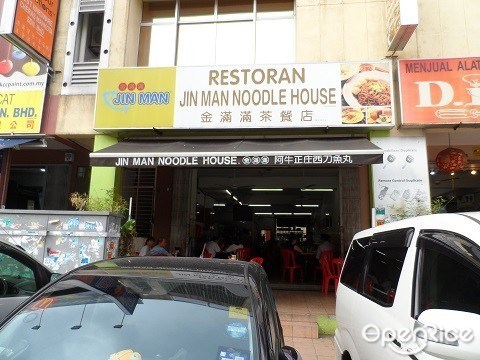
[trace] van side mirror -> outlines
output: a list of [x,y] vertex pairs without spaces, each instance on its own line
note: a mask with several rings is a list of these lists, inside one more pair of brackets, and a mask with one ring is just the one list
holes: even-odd
[[425,348],[423,351],[432,356],[439,358],[449,358],[461,360],[477,360],[480,353],[480,315],[472,313],[452,310],[436,309],[429,309],[421,313],[415,324],[414,331],[418,343],[423,344]]
[[282,348],[282,352],[280,358],[280,359],[285,360],[302,360],[302,358],[300,354],[295,348],[288,346],[283,346]]

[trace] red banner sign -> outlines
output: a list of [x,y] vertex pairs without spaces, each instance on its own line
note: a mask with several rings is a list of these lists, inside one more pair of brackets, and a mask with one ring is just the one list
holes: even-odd
[[433,59],[411,60],[399,60],[399,78],[401,95],[402,125],[415,125],[419,126],[434,125],[442,125],[466,123],[480,123],[480,58],[469,58]]

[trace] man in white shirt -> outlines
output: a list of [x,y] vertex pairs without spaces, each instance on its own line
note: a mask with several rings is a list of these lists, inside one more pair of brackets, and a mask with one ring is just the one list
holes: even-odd
[[147,239],[145,244],[141,249],[139,253],[139,256],[146,256],[150,251],[157,243],[157,242],[153,236],[149,236]]
[[[213,239],[209,241],[208,241],[205,246],[205,251],[207,251],[210,255],[211,258],[214,258],[217,253],[221,251],[221,249],[216,240],[217,239]],[[205,255],[204,256],[205,258]]]
[[330,241],[329,240],[330,236],[326,234],[322,234],[321,237],[323,241],[318,247],[317,250],[316,254],[316,258],[319,259],[321,258],[321,253],[327,251],[333,251],[333,247]]

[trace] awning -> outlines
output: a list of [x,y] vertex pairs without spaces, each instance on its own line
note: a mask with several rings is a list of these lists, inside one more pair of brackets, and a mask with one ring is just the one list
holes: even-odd
[[6,149],[8,148],[12,148],[19,145],[36,140],[36,138],[0,138],[0,150]]
[[300,139],[296,140],[288,139],[264,140],[220,140],[172,141],[124,141],[90,154],[92,166],[149,167],[163,166],[186,167],[267,167],[287,166],[306,167],[331,166],[349,166],[382,163],[383,155],[383,150],[364,138],[332,138],[328,139]]

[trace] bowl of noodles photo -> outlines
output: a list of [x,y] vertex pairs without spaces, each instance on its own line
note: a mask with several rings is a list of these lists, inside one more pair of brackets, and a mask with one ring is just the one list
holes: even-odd
[[364,106],[391,106],[390,80],[390,76],[388,73],[377,71],[367,71],[355,75],[344,84],[342,92],[344,98],[348,105],[355,107]]
[[364,123],[364,113],[363,111],[359,109],[349,108],[343,108],[342,111],[342,124],[357,124]]

